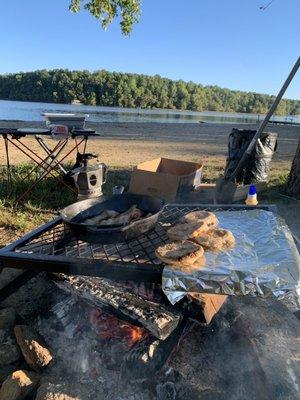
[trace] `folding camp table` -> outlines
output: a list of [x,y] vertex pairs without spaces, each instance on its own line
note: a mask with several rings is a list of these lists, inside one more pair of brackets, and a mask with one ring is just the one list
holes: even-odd
[[[59,170],[64,175],[69,174],[62,163],[68,156],[74,152],[81,156],[85,154],[89,136],[97,136],[94,130],[86,129],[73,129],[69,131],[69,135],[58,137],[54,146],[50,148],[45,141],[46,138],[52,138],[50,129],[36,128],[26,128],[22,129],[8,128],[0,128],[0,135],[4,138],[7,170],[7,197],[11,196],[12,188],[12,176],[9,150],[11,146],[17,149],[37,165],[24,177],[24,181],[34,172],[39,169],[43,171],[38,178],[16,201],[17,203],[26,196],[41,180],[50,175],[56,178],[70,190],[75,192],[61,177],[56,175],[55,171]],[[26,145],[22,139],[27,136],[33,136],[43,151],[43,155],[38,154],[38,152]],[[70,139],[74,139],[74,145],[63,155],[63,151]]]

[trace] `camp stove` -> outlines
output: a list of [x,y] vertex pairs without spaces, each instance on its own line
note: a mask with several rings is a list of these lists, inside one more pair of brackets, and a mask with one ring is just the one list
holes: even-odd
[[72,170],[71,177],[73,178],[76,188],[78,192],[78,200],[80,200],[98,197],[102,195],[102,185],[106,182],[106,178],[107,166],[103,163],[98,162],[89,166],[89,160],[97,157],[95,154],[88,153],[81,155],[82,159],[80,160],[83,165]]

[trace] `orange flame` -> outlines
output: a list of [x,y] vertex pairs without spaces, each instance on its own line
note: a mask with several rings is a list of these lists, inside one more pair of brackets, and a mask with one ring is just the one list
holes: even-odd
[[127,347],[130,348],[138,341],[148,336],[146,330],[140,327],[137,327],[119,320],[117,317],[103,313],[103,312],[97,309],[92,311],[89,317],[90,323],[97,327],[99,336],[102,340],[117,339],[124,341]]

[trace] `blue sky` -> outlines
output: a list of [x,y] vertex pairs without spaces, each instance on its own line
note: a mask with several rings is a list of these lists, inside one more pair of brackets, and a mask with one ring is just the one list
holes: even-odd
[[[300,52],[300,0],[274,0],[273,4],[265,11],[258,9],[262,5],[267,4],[270,0],[143,0],[141,20],[129,38],[121,35],[118,23],[114,23],[105,33],[99,26],[99,22],[85,11],[76,15],[68,11],[69,0],[10,0],[2,3],[0,18],[0,73],[58,68],[97,70],[102,69],[149,74],[157,74],[175,79],[191,80],[203,84],[213,84],[234,89],[275,94],[285,78]],[[300,99],[300,71],[285,96]]]

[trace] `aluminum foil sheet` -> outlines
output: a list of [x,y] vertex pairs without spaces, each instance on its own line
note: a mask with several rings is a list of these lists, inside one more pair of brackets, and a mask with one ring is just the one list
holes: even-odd
[[231,211],[220,211],[216,212],[221,227],[231,230],[236,238],[236,246],[230,250],[218,253],[206,252],[206,267],[189,274],[168,267],[164,267],[162,283],[164,292],[173,305],[187,294],[210,293],[216,294],[266,296],[272,293],[278,296],[292,290],[299,290],[300,257],[290,231],[283,219],[271,212],[259,209]]

